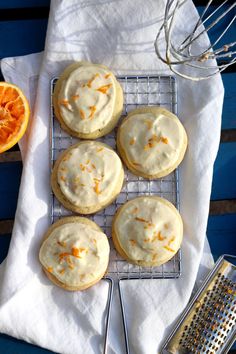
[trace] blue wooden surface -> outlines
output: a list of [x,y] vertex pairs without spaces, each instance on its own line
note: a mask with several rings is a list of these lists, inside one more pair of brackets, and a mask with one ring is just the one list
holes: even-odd
[[[5,44],[0,46],[0,58],[11,56],[27,54],[43,50],[47,24],[47,18],[43,18],[0,21],[0,41]],[[215,165],[211,200],[236,199],[236,142],[221,143]],[[236,214],[229,215],[215,215],[209,217],[207,232],[213,254],[216,258],[223,253],[236,253]],[[0,219],[13,219],[15,214],[19,186],[21,174],[22,166],[19,162],[12,163],[0,163]],[[225,100],[223,110],[222,125],[222,129],[236,129],[236,72],[223,74],[223,80],[225,88]],[[4,335],[0,335],[0,354],[46,354],[51,352]],[[49,5],[50,0],[5,0],[0,2],[0,9],[10,9],[30,7],[39,9]],[[10,240],[10,236],[0,236],[0,264],[6,256]],[[227,42],[232,39],[232,32],[225,37]],[[236,33],[236,24],[234,24],[234,38]],[[212,39],[216,34],[212,31]],[[202,7],[198,9],[202,12]]]

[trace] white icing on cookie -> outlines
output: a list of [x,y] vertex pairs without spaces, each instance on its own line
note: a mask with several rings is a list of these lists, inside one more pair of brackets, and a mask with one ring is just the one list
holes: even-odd
[[149,175],[155,175],[163,171],[168,169],[176,163],[180,157],[185,143],[186,135],[183,127],[179,120],[161,113],[148,112],[146,113],[138,113],[131,116],[123,122],[120,128],[120,143],[128,161],[135,169]]
[[75,206],[90,207],[99,204],[106,204],[106,202],[113,198],[117,185],[120,185],[120,179],[123,178],[123,170],[121,161],[117,154],[111,149],[97,142],[86,142],[80,144],[76,147],[69,150],[60,163],[58,167],[58,174],[57,172],[58,181],[61,191],[68,200]]
[[40,261],[46,270],[56,277],[59,281],[68,286],[79,287],[95,281],[100,275],[104,274],[107,268],[109,259],[109,243],[105,234],[95,230],[89,225],[77,222],[79,223],[67,223],[57,227],[43,243],[39,255]]
[[123,206],[115,222],[115,231],[121,247],[125,252],[129,259],[136,261],[154,262],[163,263],[173,257],[179,248],[182,240],[183,228],[181,218],[176,209],[165,200],[161,198],[143,197],[134,199]]
[[75,132],[87,133],[91,133],[99,129],[103,129],[110,121],[114,110],[116,91],[115,78],[110,71],[95,65],[84,65],[86,66],[81,66],[71,72],[67,79],[63,81],[58,96],[58,104],[62,118],[68,127]]

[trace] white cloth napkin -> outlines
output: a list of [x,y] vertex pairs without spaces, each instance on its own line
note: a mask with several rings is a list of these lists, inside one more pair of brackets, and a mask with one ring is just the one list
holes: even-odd
[[[107,283],[103,281],[86,291],[70,293],[54,286],[43,274],[38,259],[38,253],[43,234],[49,225],[49,200],[50,196],[49,149],[50,79],[59,74],[71,62],[77,60],[86,60],[106,64],[117,74],[135,74],[165,73],[169,71],[155,56],[153,43],[162,19],[165,1],[161,0],[82,0],[52,0],[45,49],[44,53],[23,57],[2,60],[2,71],[6,79],[17,84],[23,88],[30,99],[34,101],[34,87],[38,84],[33,116],[27,134],[21,142],[24,164],[18,204],[8,258],[0,268],[0,331],[36,344],[54,351],[67,354],[88,353],[100,353],[102,349],[104,328],[104,312],[106,305],[108,288]],[[162,342],[170,330],[178,316],[186,305],[193,289],[203,252],[209,205],[213,165],[219,144],[223,95],[223,86],[220,76],[216,76],[210,80],[199,83],[178,79],[179,116],[187,131],[189,142],[187,153],[180,169],[180,195],[181,213],[184,223],[184,239],[182,249],[182,275],[180,279],[124,282],[122,286],[124,293],[131,351],[138,354],[144,353],[153,354],[159,351]],[[124,353],[119,309],[117,305],[112,311],[112,326],[109,339],[109,353]],[[188,1],[181,11],[177,19],[180,34],[188,32],[198,17],[197,12],[192,2]],[[208,268],[212,260],[208,258],[203,260],[204,267]],[[40,64],[41,68],[38,83],[37,76]],[[207,247],[205,255],[210,255]]]

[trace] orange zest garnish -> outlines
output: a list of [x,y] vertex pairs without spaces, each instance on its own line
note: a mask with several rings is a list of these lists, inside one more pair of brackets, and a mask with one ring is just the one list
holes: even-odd
[[113,84],[110,84],[102,86],[97,89],[96,90],[104,94],[106,94],[108,90],[112,85]]
[[144,238],[144,242],[150,242],[150,238],[146,238],[145,240]]
[[60,179],[65,182],[66,180],[67,179],[63,176],[61,176]]
[[91,165],[93,169],[96,169],[96,166],[92,163]]
[[161,141],[165,144],[168,144],[168,139],[165,137],[161,137]]
[[53,271],[53,267],[48,267],[47,270],[48,272],[52,273]]
[[175,239],[174,235],[169,241],[168,243],[168,247]]
[[94,115],[96,110],[96,106],[90,106],[89,109],[90,109],[90,113],[89,118],[92,119]]
[[72,95],[71,98],[74,102],[75,101],[81,96],[77,95]]
[[68,107],[69,103],[69,101],[65,99],[63,99],[59,101],[60,106],[61,105],[65,105],[63,106]]
[[62,253],[60,253],[59,256],[60,261],[64,259],[65,258],[69,257],[70,255],[70,253],[66,252]]
[[144,150],[146,151],[153,147],[154,145],[150,142],[144,146]]
[[72,254],[74,257],[81,258],[80,255],[80,250],[78,248],[74,247],[72,249]]
[[151,141],[160,142],[161,138],[154,134],[153,134],[151,138],[148,140]]
[[136,207],[130,212],[133,214],[134,214],[138,212],[138,208]]
[[162,236],[160,230],[158,233],[158,240],[162,241],[167,237]]
[[167,229],[169,228],[169,226],[166,222],[166,224],[164,224],[164,228]]
[[129,240],[132,246],[135,246],[137,242],[135,240],[131,239]]
[[79,112],[81,119],[85,119],[85,114],[83,110],[81,109],[80,108]]
[[131,138],[129,142],[130,145],[134,145],[135,141],[135,138]]
[[97,152],[100,152],[104,150],[104,148],[102,146],[101,148],[97,148]]
[[148,221],[144,219],[139,217],[135,217],[135,220],[146,223],[150,223]]
[[64,274],[65,273],[65,269],[64,268],[59,271],[60,274]]
[[85,171],[86,167],[82,164],[80,164],[80,169],[83,171]]
[[57,244],[61,246],[62,247],[66,247],[66,243],[63,241],[57,241]]
[[111,73],[109,73],[105,75],[104,78],[107,79],[111,76]]
[[94,239],[92,240],[95,245],[97,243],[96,239]]
[[30,113],[30,110],[28,102],[22,91],[16,86],[12,84],[5,82],[0,82],[0,153],[1,153],[9,149],[19,141],[25,132],[27,126]]
[[94,188],[93,188],[96,194],[100,194],[101,192],[99,188],[99,184],[100,182],[96,180],[95,179],[95,184]]
[[171,252],[175,252],[173,249],[168,246],[164,246],[164,248]]
[[88,159],[85,164],[86,164],[86,165],[90,163],[90,160]]
[[147,126],[148,130],[150,130],[152,128],[153,124],[153,122],[149,120],[145,120],[144,122]]
[[92,82],[97,78],[95,77],[99,77],[99,74],[97,73],[88,81],[87,86],[87,87],[91,88],[91,86]]

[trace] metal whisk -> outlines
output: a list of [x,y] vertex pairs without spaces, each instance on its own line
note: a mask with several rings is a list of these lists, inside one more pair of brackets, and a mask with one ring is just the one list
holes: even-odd
[[[191,32],[184,38],[180,39],[177,33],[176,20],[179,10],[185,5],[188,0],[167,0],[164,17],[164,21],[156,37],[155,44],[155,50],[157,55],[163,62],[167,64],[174,73],[184,78],[196,81],[207,79],[216,74],[221,72],[236,61],[236,51],[235,49],[236,41],[227,44],[221,45],[221,39],[231,27],[236,17],[236,13],[232,10],[236,7],[236,1],[229,5],[229,0],[224,1],[210,13],[209,9],[214,0],[209,0],[202,14],[196,24],[194,24]],[[222,20],[229,17],[233,14],[223,31],[221,30],[217,38],[213,43],[209,43],[206,35],[211,29],[219,30],[218,26],[222,26]],[[193,68],[194,74],[191,74],[191,70],[187,70],[187,67]],[[163,40],[164,33],[164,42]]]

